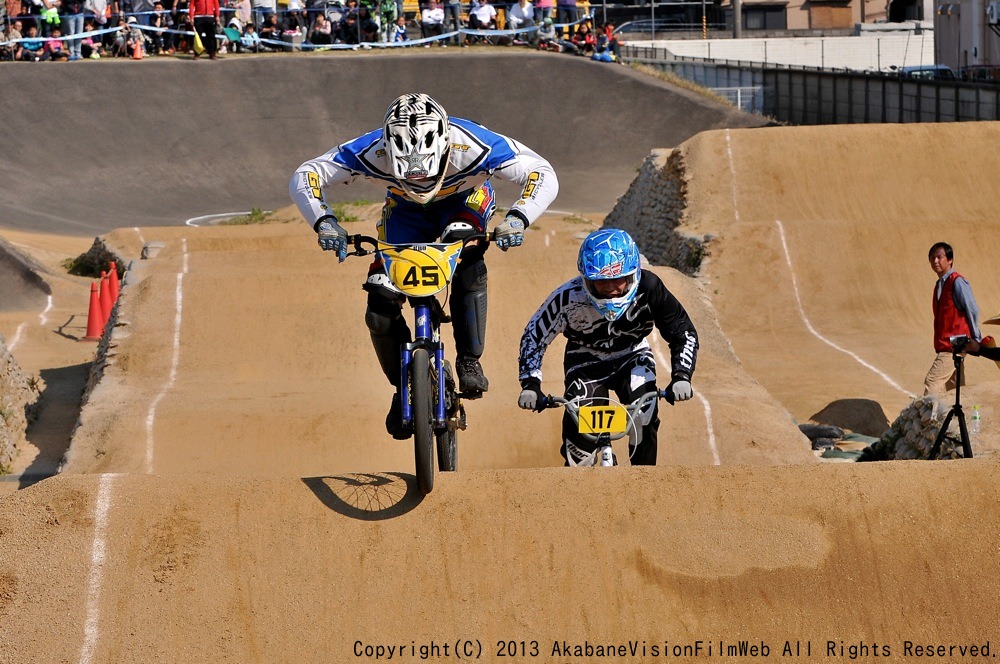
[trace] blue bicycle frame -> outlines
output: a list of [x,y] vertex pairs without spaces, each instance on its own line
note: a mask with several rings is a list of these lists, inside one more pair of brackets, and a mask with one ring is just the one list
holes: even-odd
[[401,348],[401,369],[400,396],[403,425],[408,428],[412,423],[413,413],[409,392],[410,369],[413,351],[418,348],[425,348],[435,357],[435,369],[438,373],[437,388],[437,398],[434,405],[434,424],[436,428],[446,426],[446,386],[440,372],[444,364],[444,347],[440,340],[438,327],[434,324],[431,303],[431,298],[422,297],[420,298],[408,298],[414,310],[415,323],[414,340]]

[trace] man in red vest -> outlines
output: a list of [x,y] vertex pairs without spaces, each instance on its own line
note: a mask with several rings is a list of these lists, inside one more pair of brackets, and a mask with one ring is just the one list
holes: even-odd
[[968,281],[953,269],[953,249],[948,243],[938,242],[931,247],[928,256],[931,268],[938,276],[933,293],[932,306],[934,317],[934,345],[936,357],[924,380],[924,395],[939,394],[956,388],[956,370],[952,354],[953,346],[950,338],[964,336],[978,342],[982,339],[978,326],[978,308]]

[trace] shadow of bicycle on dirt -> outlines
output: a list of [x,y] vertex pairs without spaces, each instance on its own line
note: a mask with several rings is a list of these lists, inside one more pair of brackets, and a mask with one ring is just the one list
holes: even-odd
[[402,473],[389,472],[385,473],[361,473],[319,477],[303,478],[303,482],[325,506],[347,517],[365,521],[376,521],[399,517],[414,509],[423,500],[415,476]]

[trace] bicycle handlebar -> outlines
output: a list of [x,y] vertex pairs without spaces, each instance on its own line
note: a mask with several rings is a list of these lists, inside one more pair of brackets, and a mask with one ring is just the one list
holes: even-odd
[[[374,237],[362,234],[349,235],[347,240],[350,245],[353,245],[354,250],[346,253],[346,256],[366,256],[376,253],[380,242],[384,244],[393,244],[381,241]],[[490,233],[477,233],[461,239],[463,243],[463,249],[472,242],[476,241],[485,240],[491,242],[495,241],[495,231]],[[402,245],[410,246],[420,244],[436,244],[433,242],[427,242],[425,243],[398,243]],[[366,249],[364,245],[370,245],[372,249]]]
[[[578,410],[582,397],[578,397],[571,400],[568,400],[563,397],[555,395],[546,395],[542,394],[541,401],[538,410],[557,408],[567,406]],[[674,406],[674,399],[672,393],[668,388],[655,390],[656,398],[663,399]],[[629,405],[623,406],[628,409],[649,398],[650,392],[639,397]]]

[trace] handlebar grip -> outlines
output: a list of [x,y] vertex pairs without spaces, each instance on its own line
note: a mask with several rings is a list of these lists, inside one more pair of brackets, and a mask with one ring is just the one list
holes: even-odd
[[552,409],[560,407],[562,404],[556,401],[556,397],[552,395],[546,395],[542,394],[538,410],[540,411],[546,409]]

